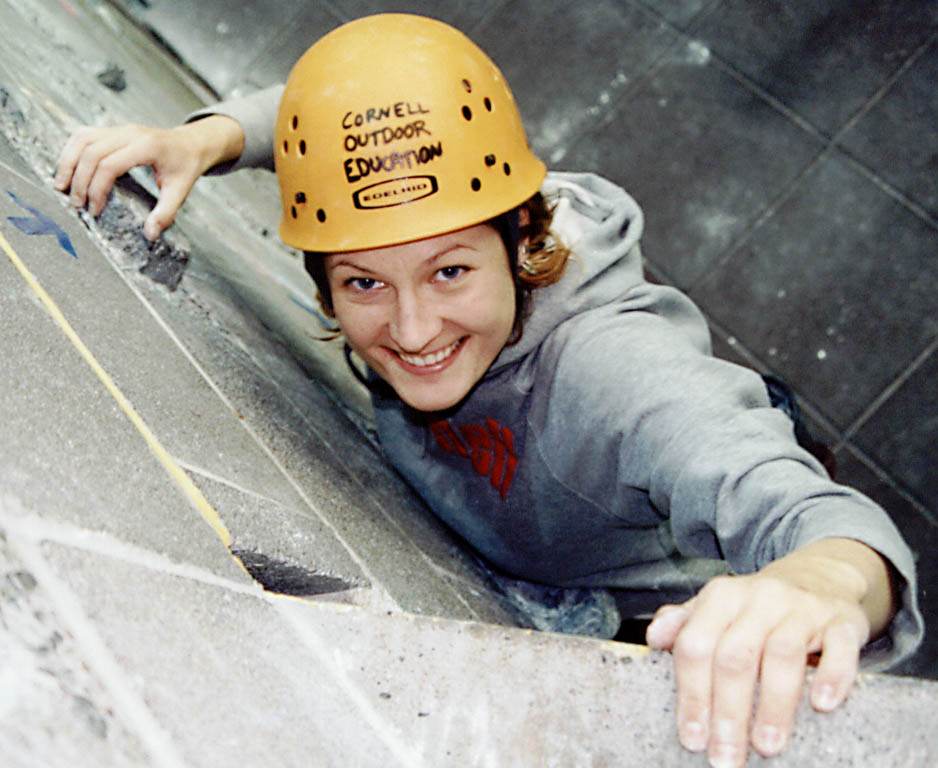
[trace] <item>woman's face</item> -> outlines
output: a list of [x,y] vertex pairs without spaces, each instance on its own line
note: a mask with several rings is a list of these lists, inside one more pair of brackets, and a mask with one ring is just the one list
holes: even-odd
[[486,223],[458,231],[397,246],[329,255],[325,263],[335,314],[350,347],[390,384],[405,403],[420,411],[438,411],[458,404],[481,378],[507,342],[514,323],[515,306],[514,287],[505,247],[498,232]]

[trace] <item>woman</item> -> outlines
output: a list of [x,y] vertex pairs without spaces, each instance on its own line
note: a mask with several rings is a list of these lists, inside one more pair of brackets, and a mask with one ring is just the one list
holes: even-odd
[[[820,655],[810,695],[814,708],[829,711],[844,701],[855,676],[862,647],[871,665],[892,663],[913,650],[921,635],[911,556],[884,512],[859,493],[833,483],[819,463],[796,443],[788,417],[772,407],[759,375],[709,356],[709,335],[699,310],[679,291],[643,281],[639,248],[643,214],[625,191],[589,174],[549,174],[528,147],[512,96],[492,61],[460,33],[434,20],[388,14],[360,19],[325,36],[297,63],[286,86],[197,113],[186,125],[161,132],[141,126],[81,130],[63,148],[55,185],[97,215],[115,178],[136,164],[153,165],[162,193],[144,228],[151,239],[166,227],[200,173],[274,164],[281,188],[283,241],[303,251],[325,308],[336,318],[350,348],[366,364],[379,436],[388,457],[442,518],[496,567],[518,578],[555,585],[612,587],[630,612],[660,605],[646,635],[650,646],[673,651],[678,692],[677,725],[681,744],[721,766],[743,765],[750,741],[763,756],[780,753],[790,734],[809,655]],[[750,723],[757,681],[761,692]]]

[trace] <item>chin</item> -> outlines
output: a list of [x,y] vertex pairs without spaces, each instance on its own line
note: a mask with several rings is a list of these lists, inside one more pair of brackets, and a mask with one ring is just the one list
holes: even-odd
[[467,393],[463,393],[457,396],[444,396],[434,393],[429,393],[425,396],[405,394],[398,392],[398,396],[410,407],[418,411],[428,413],[438,412],[447,410],[455,406],[463,400]]

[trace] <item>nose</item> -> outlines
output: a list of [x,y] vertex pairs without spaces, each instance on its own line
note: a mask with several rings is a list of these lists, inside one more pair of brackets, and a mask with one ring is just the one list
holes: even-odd
[[424,350],[442,331],[442,318],[432,302],[421,297],[419,291],[408,289],[398,291],[394,313],[389,326],[389,332],[393,341],[406,353],[416,354]]

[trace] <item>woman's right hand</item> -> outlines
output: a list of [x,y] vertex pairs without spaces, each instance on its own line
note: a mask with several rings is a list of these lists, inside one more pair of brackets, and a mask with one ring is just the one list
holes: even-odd
[[239,122],[222,115],[213,115],[196,121],[167,129],[159,129],[137,124],[126,124],[109,127],[81,127],[68,139],[59,157],[54,183],[57,189],[64,192],[70,190],[71,204],[79,208],[87,204],[90,213],[95,217],[103,211],[115,179],[137,166],[151,166],[160,191],[157,204],[146,219],[144,233],[148,239],[155,240],[171,223],[198,177],[217,164],[237,159],[243,150],[244,134]]

